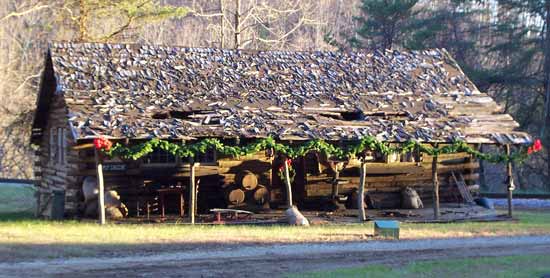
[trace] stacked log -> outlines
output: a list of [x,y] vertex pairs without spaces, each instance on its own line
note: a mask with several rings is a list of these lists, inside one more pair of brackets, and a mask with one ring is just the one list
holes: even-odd
[[226,189],[225,197],[228,204],[229,205],[238,206],[245,203],[245,191],[239,187],[237,186],[231,186]]
[[256,206],[265,206],[269,205],[270,195],[270,191],[266,186],[259,184],[257,175],[250,171],[246,170],[245,171],[241,171],[235,175],[235,183],[227,187],[225,191],[225,196],[228,206],[239,206],[243,205]]
[[242,186],[245,190],[250,191],[255,190],[258,185],[258,179],[256,175],[250,171],[246,170],[241,172],[236,175],[236,184]]
[[253,192],[251,200],[254,204],[262,206],[269,203],[270,197],[270,193],[266,186],[260,185],[259,184]]

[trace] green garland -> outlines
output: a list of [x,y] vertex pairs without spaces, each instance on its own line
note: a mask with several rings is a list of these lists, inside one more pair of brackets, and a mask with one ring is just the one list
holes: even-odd
[[369,136],[357,141],[349,142],[344,149],[320,139],[312,140],[296,146],[291,146],[276,142],[274,138],[268,137],[243,146],[229,146],[214,138],[203,139],[191,144],[175,143],[155,138],[143,143],[128,147],[118,143],[108,150],[102,150],[110,157],[119,157],[136,160],[152,152],[156,149],[160,149],[178,157],[194,157],[199,154],[203,154],[212,149],[223,155],[236,157],[248,155],[269,149],[291,158],[295,158],[306,155],[309,151],[316,151],[324,154],[328,157],[344,160],[352,157],[356,157],[366,150],[376,151],[386,155],[393,153],[406,153],[416,151],[433,156],[463,152],[470,154],[479,159],[494,163],[499,163],[511,161],[518,162],[523,161],[529,156],[524,146],[509,155],[501,153],[483,153],[471,147],[465,141],[456,141],[451,144],[440,147],[428,146],[416,141],[409,141],[399,146],[392,146],[388,143],[379,141],[375,137]]

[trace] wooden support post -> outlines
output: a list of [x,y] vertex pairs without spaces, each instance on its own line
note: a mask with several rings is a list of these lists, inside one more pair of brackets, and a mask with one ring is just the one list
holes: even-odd
[[194,224],[195,222],[196,195],[195,178],[195,168],[196,164],[193,162],[191,162],[190,167],[190,176],[189,197],[189,213],[190,223]]
[[292,195],[291,181],[290,180],[289,168],[286,158],[283,163],[284,164],[284,168],[285,182],[287,194],[287,204],[288,208],[291,208],[293,206]]
[[[507,191],[508,211],[508,216],[511,218],[513,215],[513,207],[512,200],[513,196],[513,191],[515,188],[513,177],[512,161],[508,161],[507,164]],[[511,153],[511,149],[509,144],[507,144],[506,147],[506,153],[509,157]]]
[[339,180],[339,176],[338,163],[334,163],[334,176],[332,184],[332,199],[335,200],[338,198],[339,193],[338,184]]
[[366,171],[366,164],[364,159],[362,159],[360,167],[360,182],[359,187],[357,204],[358,206],[358,212],[359,222],[362,222],[366,220],[365,203],[364,205],[365,195]]
[[[485,162],[483,159],[479,159],[479,181],[481,189],[482,190],[487,190],[487,185],[485,177]],[[483,144],[478,144],[477,146],[477,150],[482,153],[483,151]]]
[[438,221],[440,214],[440,209],[439,190],[438,169],[438,157],[436,154],[433,158],[432,163],[432,170],[433,192],[433,201],[434,219]]
[[104,187],[103,171],[102,164],[103,160],[100,153],[99,154],[97,149],[94,149],[95,158],[96,166],[96,170],[98,186],[99,195],[98,198],[99,221],[102,226],[106,223],[105,216],[105,208]]

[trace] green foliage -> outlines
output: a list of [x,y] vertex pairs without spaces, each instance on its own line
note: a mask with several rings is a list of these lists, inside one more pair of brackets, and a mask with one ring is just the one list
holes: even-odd
[[180,18],[185,16],[191,11],[185,7],[181,7],[165,5],[160,5],[158,1],[144,0],[124,0],[117,3],[115,7],[120,10],[125,12],[126,15],[130,18],[134,18],[139,20],[148,21],[157,21],[166,19],[171,18]]
[[301,157],[312,151],[322,153],[329,157],[341,160],[360,156],[364,152],[370,150],[379,152],[385,155],[393,153],[407,153],[415,151],[433,156],[452,153],[465,152],[479,159],[494,163],[500,163],[510,161],[521,162],[527,158],[526,148],[522,147],[517,151],[507,155],[503,153],[483,153],[471,147],[463,141],[456,141],[451,144],[440,147],[434,147],[412,140],[397,146],[392,146],[386,142],[378,141],[375,137],[369,136],[356,141],[349,142],[342,148],[318,138],[299,145],[288,145],[280,143],[270,137],[242,146],[232,146],[223,144],[220,140],[213,138],[208,138],[189,144],[174,143],[156,138],[134,146],[126,147],[119,143],[115,144],[106,154],[112,157],[117,156],[127,159],[138,159],[152,152],[156,149],[161,149],[175,156],[193,158],[199,154],[203,154],[212,149],[223,155],[230,156],[244,156],[270,149],[291,158]]
[[363,0],[360,8],[364,16],[354,18],[361,26],[355,31],[358,36],[349,40],[352,46],[360,48],[381,49],[391,49],[396,40],[402,35],[403,25],[409,17],[413,16],[413,7],[419,0]]

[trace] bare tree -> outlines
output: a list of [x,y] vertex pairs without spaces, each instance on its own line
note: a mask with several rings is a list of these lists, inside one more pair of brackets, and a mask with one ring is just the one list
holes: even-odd
[[218,46],[225,47],[227,38],[231,38],[231,46],[238,49],[242,48],[263,49],[285,49],[292,40],[300,31],[323,23],[318,18],[318,11],[315,5],[316,1],[298,0],[288,1],[244,0],[219,0],[218,5],[218,10],[214,12],[205,13],[202,7],[195,9],[194,15],[198,17],[210,18],[215,17],[219,18],[217,22],[212,21],[208,24],[218,26]]

